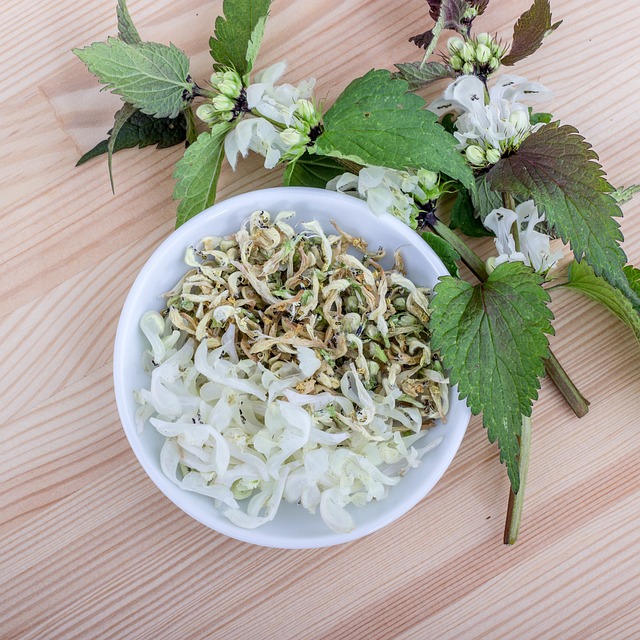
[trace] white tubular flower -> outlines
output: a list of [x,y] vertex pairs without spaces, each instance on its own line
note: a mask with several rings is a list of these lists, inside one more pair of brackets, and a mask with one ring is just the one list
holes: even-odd
[[[544,214],[540,215],[532,199],[518,205],[515,211],[504,208],[495,209],[484,219],[484,226],[496,234],[495,243],[499,256],[492,261],[493,266],[497,266],[504,262],[520,261],[530,266],[537,272],[544,273],[554,266],[563,255],[562,251],[552,253],[550,247],[550,236],[535,229],[537,225],[545,220]],[[517,243],[514,234],[514,230],[517,237]]]
[[301,82],[297,87],[290,84],[277,85],[273,84],[285,73],[286,65],[283,61],[266,69],[256,76],[256,82],[248,87],[246,91],[248,108],[256,111],[262,116],[287,127],[294,126],[297,122],[295,115],[299,100],[312,98],[313,88],[315,84],[315,79],[311,79]]
[[477,167],[495,163],[504,152],[515,150],[527,136],[543,124],[531,125],[529,121],[528,107],[520,100],[541,101],[551,98],[551,92],[541,85],[517,76],[505,75],[500,77],[487,96],[484,85],[478,77],[469,74],[461,77],[447,87],[442,97],[429,105],[429,109],[440,116],[450,112],[457,115],[455,136],[459,142],[458,148],[463,152],[472,144],[485,152],[484,161],[479,166],[480,154],[474,150],[469,161]]
[[374,166],[361,169],[358,175],[346,173],[333,179],[327,184],[327,188],[358,197],[366,201],[370,209],[377,215],[389,213],[397,217],[410,226],[415,226],[418,213],[417,207],[412,196],[402,191],[402,184],[405,177],[402,172],[395,171],[381,167]]
[[438,175],[432,171],[420,170],[416,172],[406,171],[399,171],[377,166],[371,166],[362,168],[357,176],[348,172],[338,176],[327,183],[327,188],[358,197],[366,201],[370,209],[377,215],[388,213],[395,216],[412,228],[416,228],[418,216],[420,212],[416,202],[425,203],[439,196]]

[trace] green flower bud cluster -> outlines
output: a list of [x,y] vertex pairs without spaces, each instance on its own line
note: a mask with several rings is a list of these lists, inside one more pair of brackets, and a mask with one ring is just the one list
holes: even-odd
[[199,106],[196,111],[197,116],[206,123],[210,125],[220,121],[231,121],[236,114],[237,106],[243,90],[243,84],[239,75],[234,70],[227,70],[213,73],[210,80],[211,88],[218,93],[211,100],[211,102]]
[[499,44],[494,37],[487,33],[481,33],[477,37],[465,39],[458,37],[449,38],[447,46],[450,55],[449,63],[454,70],[465,75],[478,75],[486,78],[500,66],[500,62],[506,51],[505,47]]

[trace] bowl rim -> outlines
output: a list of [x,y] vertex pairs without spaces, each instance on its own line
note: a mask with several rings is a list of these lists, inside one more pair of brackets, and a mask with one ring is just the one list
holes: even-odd
[[350,542],[370,534],[395,521],[410,510],[429,493],[450,465],[459,448],[471,418],[471,412],[465,401],[458,397],[457,388],[453,386],[453,401],[461,415],[448,436],[449,444],[444,455],[439,457],[429,479],[375,521],[359,524],[353,532],[346,534],[331,532],[331,537],[319,539],[313,536],[304,538],[261,539],[260,529],[244,529],[229,522],[219,521],[213,526],[197,507],[179,500],[179,496],[186,491],[175,484],[155,467],[151,465],[128,408],[125,394],[132,393],[125,381],[124,357],[127,347],[125,339],[133,321],[138,324],[138,318],[133,318],[136,302],[148,276],[156,269],[159,258],[177,243],[183,249],[194,241],[194,232],[204,221],[210,222],[246,204],[281,195],[305,197],[337,204],[348,202],[350,206],[360,207],[363,212],[394,226],[396,231],[428,258],[427,263],[437,278],[449,274],[444,264],[426,242],[422,245],[415,242],[416,232],[392,215],[378,216],[372,213],[365,202],[354,197],[324,189],[308,187],[274,187],[248,191],[217,202],[172,231],[149,255],[130,287],[120,313],[113,348],[113,371],[114,391],[120,422],[134,455],[151,481],[176,507],[208,528],[234,539],[264,547],[294,549],[321,548]]

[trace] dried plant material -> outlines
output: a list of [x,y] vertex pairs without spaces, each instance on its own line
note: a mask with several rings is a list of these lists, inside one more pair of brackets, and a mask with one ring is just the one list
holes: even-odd
[[[205,238],[186,251],[185,262],[191,269],[167,295],[167,307],[161,315],[153,310],[144,314],[140,325],[151,346],[142,361],[151,375],[150,389],[137,392],[139,428],[149,421],[166,439],[160,460],[165,473],[183,488],[213,496],[229,520],[243,527],[255,527],[274,518],[280,499],[299,502],[313,513],[318,506],[326,524],[337,531],[350,530],[354,523],[344,507],[381,499],[436,441],[417,445],[435,419],[446,419],[450,386],[437,356],[430,351],[429,292],[394,269],[387,271],[374,259],[384,255],[380,249],[371,254],[365,241],[337,228],[338,234],[326,234],[318,222],[305,223],[297,234],[282,212],[273,220],[268,212],[256,211],[236,234],[227,238]],[[245,511],[236,500],[252,497]],[[394,263],[403,265],[399,252]]]

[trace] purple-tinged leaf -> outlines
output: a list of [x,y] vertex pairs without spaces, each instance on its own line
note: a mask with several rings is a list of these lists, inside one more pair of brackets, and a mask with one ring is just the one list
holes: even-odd
[[510,51],[502,60],[502,65],[511,66],[534,53],[542,44],[544,38],[560,26],[562,20],[552,24],[552,18],[549,0],[535,0],[530,9],[520,16],[514,27],[513,39]]
[[639,310],[640,298],[632,289],[622,270],[627,260],[619,243],[624,239],[615,217],[622,214],[611,193],[611,186],[606,181],[596,153],[574,127],[552,122],[530,135],[513,155],[501,159],[487,174],[487,179],[495,191],[508,192],[523,200],[532,199],[546,214],[547,221],[564,241],[569,243],[578,262],[584,257],[598,275],[623,292]]
[[[456,31],[463,34],[468,35],[473,20],[485,10],[489,0],[427,0],[430,10],[430,15],[433,20],[437,21],[440,15],[441,10],[444,11],[444,23],[443,28]],[[432,30],[428,30],[424,32],[411,37],[409,40],[421,48],[427,49],[433,38]]]

